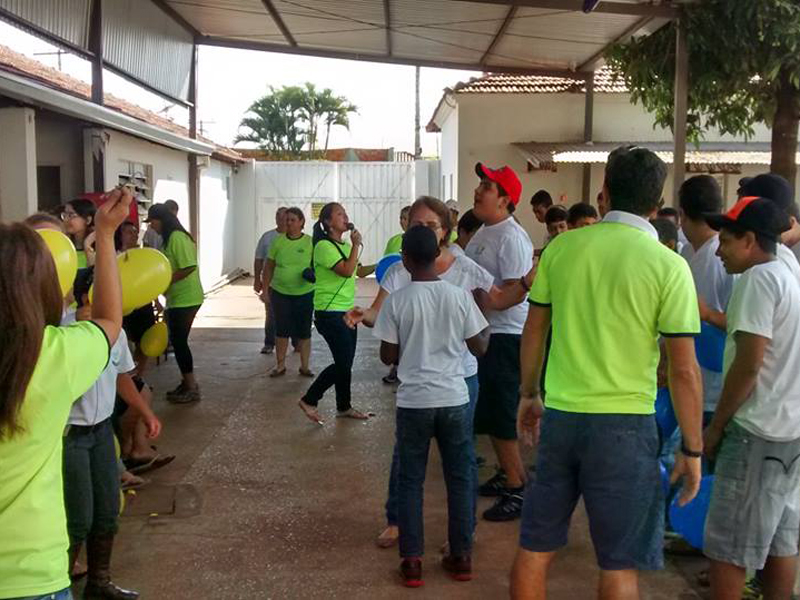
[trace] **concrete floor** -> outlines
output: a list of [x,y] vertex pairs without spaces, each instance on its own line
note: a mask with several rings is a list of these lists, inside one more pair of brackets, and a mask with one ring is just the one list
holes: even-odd
[[[394,433],[393,392],[379,380],[386,370],[378,361],[378,344],[369,331],[361,329],[354,373],[354,405],[377,413],[369,422],[337,421],[331,391],[320,405],[326,421],[322,428],[307,422],[295,404],[310,382],[297,376],[298,356],[289,358],[287,376],[276,381],[265,377],[275,358],[260,355],[263,331],[263,305],[252,295],[251,280],[243,280],[207,298],[196,322],[191,339],[204,401],[190,407],[166,404],[162,394],[179,382],[175,359],[152,369],[146,377],[156,391],[155,409],[165,425],[158,450],[179,455],[171,465],[149,475],[151,484],[129,498],[115,551],[114,572],[117,583],[141,591],[143,599],[346,598],[479,598],[507,596],[509,570],[516,547],[518,523],[494,524],[481,521],[473,558],[475,580],[457,584],[438,568],[439,548],[447,533],[444,489],[438,457],[433,450],[426,487],[426,538],[425,587],[412,591],[399,586],[397,550],[378,550],[373,541],[384,525],[383,508]],[[575,515],[569,545],[556,560],[549,589],[553,600],[593,598],[597,571],[582,508]],[[673,565],[642,577],[642,597],[655,600],[700,598],[681,571]],[[311,367],[317,372],[329,363],[329,351],[315,333]],[[368,304],[376,290],[374,280],[360,283],[360,304]],[[480,451],[493,462],[485,440],[480,441]],[[489,506],[489,500],[481,499],[479,509]],[[481,479],[491,474],[487,467]]]

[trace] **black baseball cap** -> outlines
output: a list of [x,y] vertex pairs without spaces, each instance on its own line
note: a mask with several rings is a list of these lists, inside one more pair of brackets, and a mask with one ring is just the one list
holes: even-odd
[[740,197],[760,197],[768,199],[774,202],[779,208],[785,212],[789,212],[794,201],[794,196],[792,188],[788,181],[781,176],[773,173],[766,173],[755,176],[742,184],[739,190]]
[[779,208],[777,204],[770,199],[759,197],[751,196],[742,198],[725,214],[705,214],[704,217],[709,226],[717,231],[723,228],[740,232],[751,231],[765,236],[776,241],[780,241],[780,235],[791,227],[787,214]]
[[159,204],[154,204],[149,207],[147,217],[144,222],[147,223],[151,222],[153,220],[163,220],[167,215],[171,216],[172,214],[166,206],[161,203],[157,203]]

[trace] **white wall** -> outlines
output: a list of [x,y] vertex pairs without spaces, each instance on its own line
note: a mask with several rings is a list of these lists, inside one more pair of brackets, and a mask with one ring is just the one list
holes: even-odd
[[36,123],[37,166],[60,166],[61,201],[65,202],[87,191],[84,181],[83,125],[77,120],[40,110],[37,112]]
[[168,199],[174,199],[179,205],[179,219],[188,231],[189,228],[188,177],[188,159],[186,153],[156,144],[113,130],[105,130],[107,137],[105,152],[106,187],[116,185],[119,172],[125,172],[121,161],[131,161],[151,165],[153,169],[153,188],[152,198],[153,202],[163,202]]
[[[203,286],[207,289],[236,267],[236,241],[233,209],[234,205],[233,169],[230,164],[211,159],[209,167],[201,170],[200,180],[199,223],[199,252],[200,274]],[[229,184],[230,190],[225,189]]]
[[451,199],[459,199],[458,188],[458,159],[459,137],[459,110],[457,105],[449,114],[441,125],[441,173],[440,177],[442,181],[440,194],[436,194],[443,200]]
[[[526,160],[511,144],[515,142],[575,142],[583,139],[584,96],[580,94],[457,94],[458,106],[441,124],[442,158],[442,173],[456,172],[458,200],[463,210],[472,206],[474,190],[477,184],[474,168],[475,163],[483,162],[490,166],[509,165],[517,172],[524,186],[517,217],[530,234],[535,244],[540,245],[546,234],[544,226],[536,222],[530,210],[529,199],[539,189],[546,189],[555,200],[568,206],[582,199],[582,165],[560,164],[556,172],[542,171],[528,172]],[[627,94],[595,94],[594,139],[600,141],[636,142],[641,141],[672,141],[672,133],[669,129],[653,128],[653,118],[642,107],[631,104]],[[741,175],[728,175],[728,201],[734,199],[739,177],[766,171],[768,167],[746,166]],[[602,187],[603,165],[592,165],[591,178],[592,200]],[[758,126],[752,141],[770,142],[770,131],[764,126]],[[713,131],[706,135],[706,141],[731,141],[736,139]],[[669,201],[672,197],[672,172],[670,167],[663,195]]]
[[233,219],[235,235],[235,266],[252,273],[255,244],[253,240],[257,241],[262,232],[259,228],[256,205],[256,164],[253,159],[246,163],[239,165],[233,179],[233,185],[235,209],[233,213]]
[[33,108],[9,106],[0,109],[0,218],[9,221],[22,220],[37,210],[36,135],[36,114]]

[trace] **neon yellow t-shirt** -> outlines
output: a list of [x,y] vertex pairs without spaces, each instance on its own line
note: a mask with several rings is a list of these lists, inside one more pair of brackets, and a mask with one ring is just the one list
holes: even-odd
[[65,327],[46,327],[38,360],[19,413],[19,423],[25,430],[14,436],[0,438],[0,598],[38,596],[62,590],[70,586],[67,561],[68,540],[62,481],[62,438],[72,403],[93,385],[104,369],[109,359],[109,345],[103,331],[92,322],[84,321]]
[[77,262],[77,269],[84,269],[88,267],[87,260],[85,250],[76,250]]
[[[351,277],[343,277],[337,274],[332,268],[351,254],[351,244],[347,242],[340,243],[329,240],[323,240],[318,242],[313,251],[316,281],[314,288],[314,309],[321,311],[347,311],[354,307],[355,299],[355,271]],[[336,247],[340,247],[341,253]]]
[[313,284],[303,279],[302,274],[304,270],[310,267],[312,251],[312,238],[308,235],[303,234],[298,239],[291,239],[284,234],[280,234],[271,244],[268,253],[267,258],[275,263],[274,273],[269,287],[282,294],[295,296],[304,295],[312,292],[314,288]]
[[401,253],[402,241],[403,237],[403,233],[398,233],[390,238],[387,243],[384,253],[384,256],[391,254],[397,254]]
[[458,238],[458,234],[456,230],[454,228],[451,232],[449,242],[451,244],[455,243]]
[[552,306],[552,340],[545,381],[548,407],[567,412],[617,414],[653,414],[656,394],[656,371],[659,359],[658,336],[697,335],[701,329],[694,283],[687,262],[645,231],[624,223],[602,222],[592,226],[563,233],[549,243],[541,258],[529,297],[530,303]]
[[[199,268],[195,268],[193,272],[182,280],[172,283],[165,293],[167,304],[166,308],[177,308],[198,306],[203,303],[204,297],[199,275]],[[163,250],[171,265],[173,272],[193,266],[198,266],[196,245],[189,235],[181,231],[174,231],[169,237],[168,241]]]

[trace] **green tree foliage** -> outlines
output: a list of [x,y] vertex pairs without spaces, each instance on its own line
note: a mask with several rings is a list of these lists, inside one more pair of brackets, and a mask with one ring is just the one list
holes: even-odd
[[316,158],[321,126],[325,131],[324,150],[327,150],[331,127],[339,125],[349,128],[349,115],[357,111],[357,107],[342,96],[335,96],[329,88],[318,90],[314,84],[308,82],[302,86],[287,86],[277,89],[270,86],[269,93],[252,104],[239,126],[246,130],[235,138],[235,143],[250,142],[283,158],[299,158],[304,150],[308,150],[307,156]]
[[[795,0],[704,0],[683,5],[687,22],[689,61],[689,101],[688,138],[697,143],[708,128],[717,128],[723,133],[747,137],[753,136],[753,125],[762,121],[772,128],[772,170],[794,182],[796,172],[795,159],[800,119],[800,3]],[[676,27],[674,23],[650,35],[613,47],[607,55],[608,63],[622,74],[631,92],[632,99],[654,114],[658,125],[671,128],[673,120]]]

